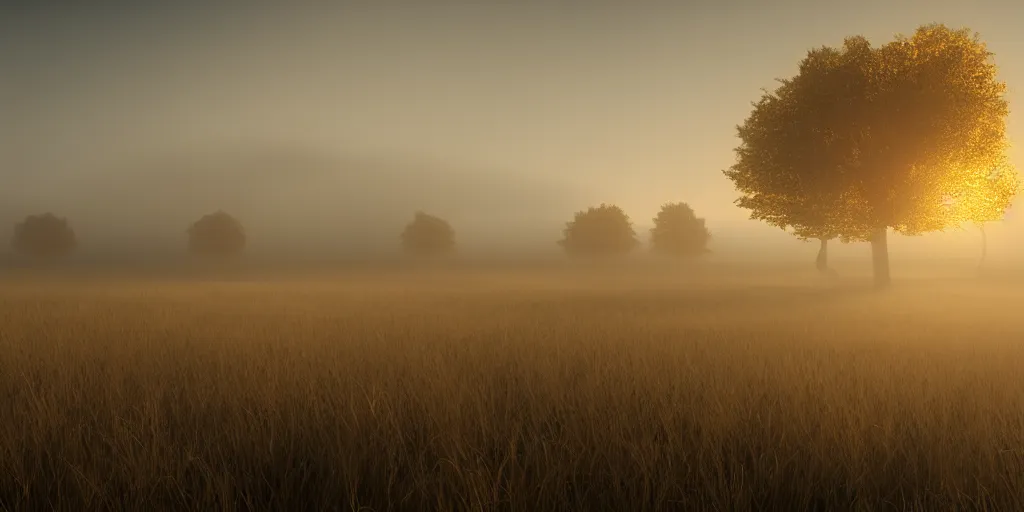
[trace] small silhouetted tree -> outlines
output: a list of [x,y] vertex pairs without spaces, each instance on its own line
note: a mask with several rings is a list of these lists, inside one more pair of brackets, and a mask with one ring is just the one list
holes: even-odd
[[599,206],[575,213],[573,220],[567,223],[563,231],[563,239],[558,242],[567,254],[575,256],[602,256],[623,255],[633,250],[639,243],[628,215],[618,206],[603,203]]
[[15,225],[12,246],[17,253],[39,259],[54,259],[67,256],[77,248],[77,240],[74,232],[66,218],[60,218],[50,213],[28,216],[21,222]]
[[695,213],[691,207],[685,203],[679,202],[665,204],[653,220],[654,226],[650,231],[651,236],[650,240],[651,248],[654,252],[676,257],[694,257],[702,255],[709,251],[707,247],[711,234],[705,225],[705,219],[696,217]]
[[411,222],[407,224],[400,236],[403,248],[407,253],[422,256],[435,256],[449,254],[455,251],[455,232],[449,223],[442,218],[418,211]]
[[190,226],[188,230],[188,249],[194,254],[208,256],[226,256],[237,255],[244,250],[247,240],[244,228],[237,219],[223,211],[218,211],[204,216]]

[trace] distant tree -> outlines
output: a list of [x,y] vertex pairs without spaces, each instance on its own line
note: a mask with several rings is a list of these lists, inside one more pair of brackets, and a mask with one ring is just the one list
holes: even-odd
[[752,211],[751,217],[797,232],[796,236],[870,242],[876,286],[885,287],[890,283],[887,242],[888,230],[910,236],[940,230],[967,220],[963,215],[950,215],[947,198],[961,197],[960,211],[973,211],[981,198],[971,190],[985,189],[992,166],[1005,158],[1006,85],[996,79],[996,69],[984,44],[966,30],[952,30],[939,24],[920,27],[914,34],[873,49],[864,37],[848,38],[842,48],[813,49],[801,63],[798,74],[763,96],[739,131],[741,141],[735,165],[725,172],[742,194],[737,204]]
[[629,218],[622,209],[617,206],[603,203],[597,207],[591,207],[587,210],[576,212],[573,220],[567,223],[563,231],[564,238],[558,242],[568,254],[576,256],[605,256],[626,254],[634,249],[639,243]]
[[1020,189],[1019,175],[1008,161],[1004,160],[995,165],[982,186],[960,190],[958,195],[951,195],[946,202],[949,208],[950,224],[971,223],[979,229],[982,239],[982,248],[978,266],[983,266],[987,256],[987,234],[985,228],[986,224],[1001,221]]
[[246,247],[247,239],[244,228],[238,220],[224,211],[219,211],[204,216],[190,226],[188,230],[188,245],[190,252],[198,255],[223,257],[240,254]]
[[39,259],[53,259],[67,256],[77,248],[77,237],[66,218],[60,218],[50,213],[28,216],[21,222],[15,225],[12,241],[12,246],[17,253]]
[[455,232],[447,221],[436,216],[418,211],[411,222],[406,226],[401,234],[402,246],[407,253],[423,256],[435,256],[453,253],[455,249]]
[[684,202],[665,204],[653,220],[654,226],[650,231],[651,236],[650,240],[652,251],[676,257],[693,257],[702,255],[709,251],[707,246],[711,236],[703,218],[697,218],[692,208]]

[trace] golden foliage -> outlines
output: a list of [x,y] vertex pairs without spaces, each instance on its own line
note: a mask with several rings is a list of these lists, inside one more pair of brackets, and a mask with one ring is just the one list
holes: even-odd
[[[847,38],[842,48],[816,48],[801,62],[799,74],[763,96],[738,132],[741,139],[736,163],[725,172],[742,194],[737,205],[751,210],[751,217],[794,231],[800,237],[864,240],[875,229],[886,227],[908,235],[940,230],[965,222],[999,218],[1017,191],[1017,173],[1006,161],[1005,118],[1009,110],[1005,98],[1006,85],[996,78],[997,69],[985,45],[967,30],[953,30],[941,25],[928,25],[875,49],[863,37]],[[993,183],[988,177],[994,167],[999,167],[1004,176]],[[943,203],[951,197],[957,198],[956,209]]]

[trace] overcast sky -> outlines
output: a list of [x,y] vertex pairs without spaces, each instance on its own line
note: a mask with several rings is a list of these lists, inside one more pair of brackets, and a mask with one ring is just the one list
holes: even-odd
[[[813,46],[840,44],[845,35],[862,34],[879,44],[931,21],[972,28],[988,43],[1011,90],[1011,108],[1018,104],[1024,82],[1024,1],[866,0],[860,2],[723,0],[662,2],[454,1],[217,2],[213,0],[49,2],[0,2],[0,85],[1,187],[9,195],[15,183],[52,184],[31,194],[42,201],[72,175],[97,184],[121,162],[144,157],[147,153],[221,144],[302,146],[334,154],[393,154],[434,159],[527,182],[574,189],[573,201],[618,203],[640,224],[648,224],[661,202],[688,201],[713,229],[752,234],[769,232],[731,204],[737,195],[720,171],[732,164],[736,125],[744,120],[762,87],[773,87],[774,78],[792,75],[800,58]],[[1019,109],[1013,108],[1010,137],[1020,145]],[[587,206],[566,203],[566,213]],[[103,194],[100,188],[75,194]]]

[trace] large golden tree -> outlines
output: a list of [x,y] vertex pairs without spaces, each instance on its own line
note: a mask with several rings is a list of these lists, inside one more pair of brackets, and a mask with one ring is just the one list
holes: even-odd
[[[1005,120],[1008,113],[1004,83],[997,80],[992,55],[978,37],[966,30],[953,30],[942,25],[928,25],[875,49],[864,37],[847,38],[842,47],[813,49],[801,63],[799,73],[762,97],[745,123],[737,129],[741,140],[735,164],[725,172],[742,194],[737,204],[751,210],[751,217],[790,230],[802,238],[838,239],[871,242],[876,285],[887,286],[890,282],[887,245],[887,231],[910,235],[942,230],[968,221],[991,220],[1002,215],[1016,191],[1017,173],[1006,162]],[[994,181],[991,174],[998,167],[1002,177]]]

